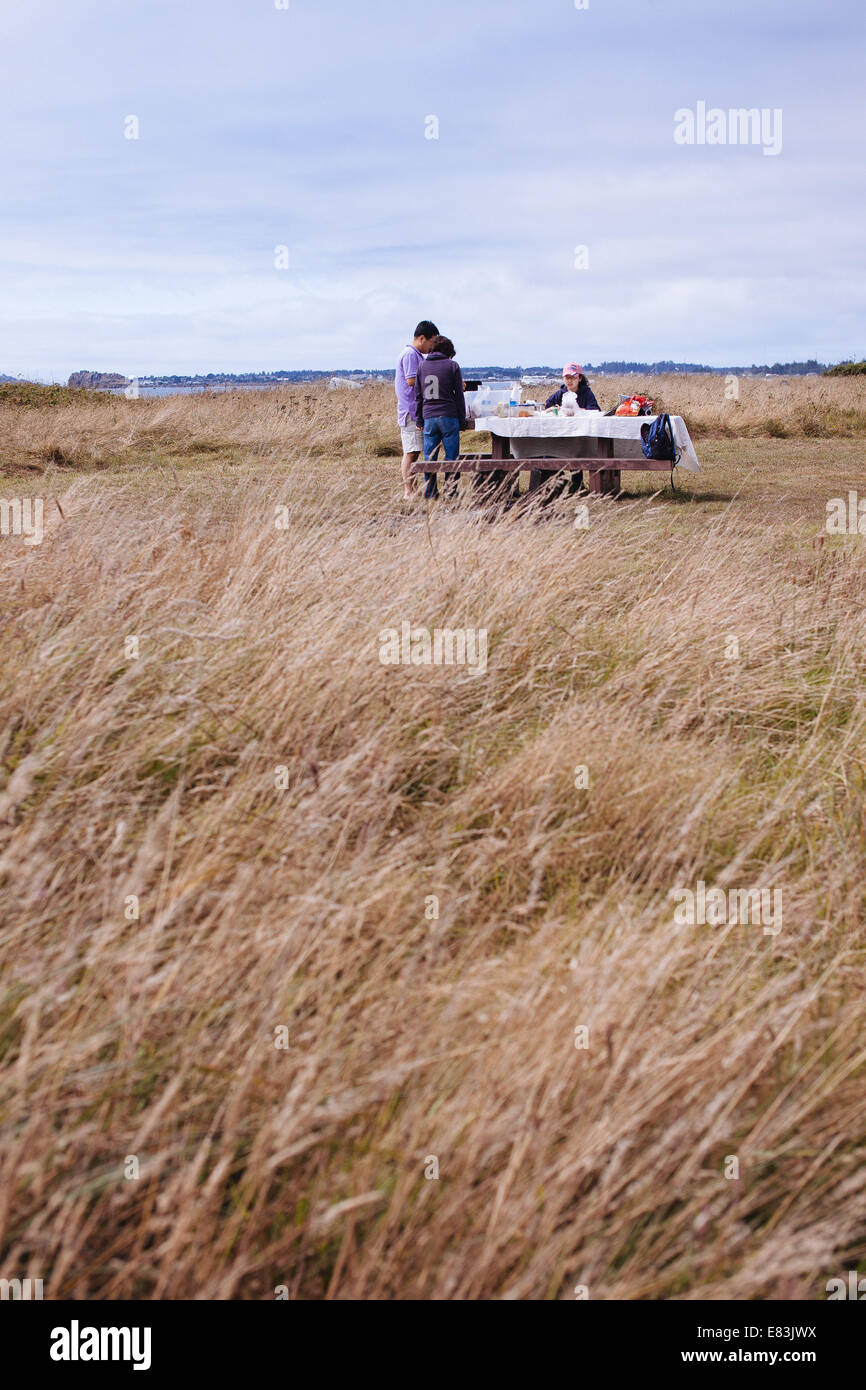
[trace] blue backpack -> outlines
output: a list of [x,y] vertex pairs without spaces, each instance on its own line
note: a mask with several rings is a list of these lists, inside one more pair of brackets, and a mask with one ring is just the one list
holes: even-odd
[[648,459],[669,461],[673,470],[680,457],[675,445],[672,424],[669,414],[663,412],[651,424],[641,426],[641,445],[644,456]]

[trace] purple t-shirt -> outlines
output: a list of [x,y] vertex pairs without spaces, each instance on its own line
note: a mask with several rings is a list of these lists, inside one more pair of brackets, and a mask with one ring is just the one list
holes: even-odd
[[416,378],[419,364],[423,360],[422,355],[413,345],[408,345],[399,362],[395,374],[395,388],[397,400],[398,419],[402,422],[407,414],[414,420],[415,406],[415,392],[414,385],[409,385],[407,377]]

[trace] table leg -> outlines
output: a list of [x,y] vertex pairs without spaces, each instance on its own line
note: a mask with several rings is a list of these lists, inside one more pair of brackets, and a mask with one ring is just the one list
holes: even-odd
[[[490,497],[504,500],[507,506],[516,500],[519,493],[519,471],[495,470],[479,476],[479,485],[489,492]],[[508,438],[491,433],[491,458],[504,460],[511,459],[512,455]]]
[[[510,444],[508,438],[491,434],[491,457],[504,460],[511,457]],[[497,491],[504,483],[508,475],[504,470],[496,470],[490,474],[491,487]]]
[[[504,475],[498,470],[481,472],[475,475],[474,486],[476,491],[486,494],[492,494]],[[508,440],[496,435],[491,432],[491,458],[496,459],[508,457],[510,452]]]
[[[615,495],[621,490],[621,470],[611,468],[589,471],[589,487],[591,492],[601,495]],[[597,437],[597,456],[601,458],[613,460],[614,454],[614,443],[613,438]]]

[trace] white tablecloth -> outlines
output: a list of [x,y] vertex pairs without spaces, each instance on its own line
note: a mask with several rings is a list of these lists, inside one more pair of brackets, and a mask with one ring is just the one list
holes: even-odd
[[[611,438],[622,442],[615,446],[611,467],[615,468],[617,459],[642,458],[640,426],[652,423],[654,416],[635,417],[607,416],[599,411],[579,411],[575,416],[538,415],[527,418],[480,417],[474,421],[475,431],[488,431],[511,441],[511,452],[515,458],[537,458],[545,454],[566,457],[575,456],[574,439]],[[680,416],[670,415],[676,445],[681,454],[679,466],[690,471],[701,472],[701,467],[684,421]],[[577,456],[590,456],[596,449],[581,448]]]

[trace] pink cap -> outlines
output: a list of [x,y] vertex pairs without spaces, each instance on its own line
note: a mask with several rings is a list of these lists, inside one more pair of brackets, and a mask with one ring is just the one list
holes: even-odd
[[578,376],[582,374],[582,366],[573,361],[566,364],[563,369],[562,377],[569,376]]

